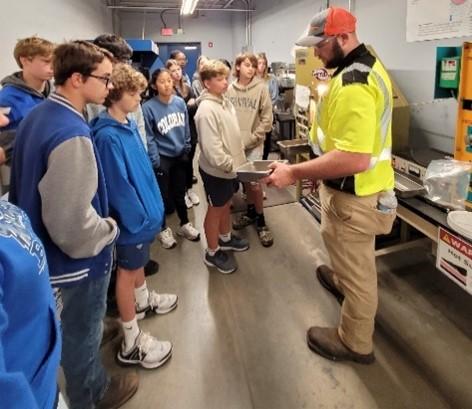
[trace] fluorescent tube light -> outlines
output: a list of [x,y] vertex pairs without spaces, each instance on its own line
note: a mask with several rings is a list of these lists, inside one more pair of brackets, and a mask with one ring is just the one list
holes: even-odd
[[185,15],[189,15],[193,14],[194,11],[198,2],[198,0],[182,0],[182,4],[180,12],[180,14]]

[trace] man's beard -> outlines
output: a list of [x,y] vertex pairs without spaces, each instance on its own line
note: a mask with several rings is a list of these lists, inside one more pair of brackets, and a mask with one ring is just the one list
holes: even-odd
[[327,60],[325,68],[330,69],[337,68],[341,64],[345,57],[342,49],[338,43],[339,42],[335,41],[332,48],[333,57],[328,61]]

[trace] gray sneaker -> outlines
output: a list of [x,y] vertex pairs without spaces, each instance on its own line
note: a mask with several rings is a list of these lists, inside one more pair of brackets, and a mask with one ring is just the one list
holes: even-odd
[[207,266],[216,267],[220,272],[224,274],[228,274],[232,273],[237,270],[237,266],[235,261],[225,252],[220,249],[211,257],[207,251],[204,257],[204,262]]
[[249,244],[248,240],[241,238],[235,234],[231,234],[231,239],[225,243],[220,237],[219,241],[219,245],[221,250],[226,251],[233,251],[240,252],[245,251],[249,249]]

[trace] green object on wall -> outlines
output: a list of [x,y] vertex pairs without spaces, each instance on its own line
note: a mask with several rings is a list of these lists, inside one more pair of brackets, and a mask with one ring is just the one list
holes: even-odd
[[[436,68],[435,73],[434,94],[434,98],[451,98],[455,92],[454,88],[443,88],[440,83],[441,81],[442,63],[443,59],[461,58],[462,52],[462,47],[458,46],[441,46],[436,48]],[[460,72],[460,66],[459,68],[459,74]]]
[[461,58],[459,55],[454,57],[448,57],[442,58],[441,63],[440,76],[440,80],[439,84],[441,88],[458,89],[460,76],[460,62]]

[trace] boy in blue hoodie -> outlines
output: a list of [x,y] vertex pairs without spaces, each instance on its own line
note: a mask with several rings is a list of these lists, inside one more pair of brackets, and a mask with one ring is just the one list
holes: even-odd
[[[200,234],[189,221],[185,202],[186,184],[186,173],[188,157],[191,147],[191,141],[187,107],[185,101],[174,94],[174,84],[169,71],[165,69],[158,69],[152,74],[151,85],[157,92],[157,96],[146,102],[143,106],[143,111],[148,141],[148,152],[162,192],[166,214],[170,214],[176,208],[180,221],[180,227],[177,233],[191,241],[196,241],[200,240]],[[171,229],[164,226],[159,238],[164,248],[175,248],[176,242]]]
[[16,45],[14,51],[14,57],[21,71],[17,72],[2,79],[0,83],[3,87],[0,91],[0,107],[9,109],[7,115],[10,123],[1,131],[10,133],[10,143],[4,147],[6,152],[7,164],[9,164],[11,151],[17,128],[22,120],[34,107],[47,98],[51,90],[51,86],[49,80],[53,77],[52,62],[52,56],[54,48],[54,44],[46,40],[35,36],[19,40]]
[[164,364],[172,355],[172,343],[165,341],[160,341],[139,329],[137,320],[144,318],[147,313],[166,314],[177,307],[177,296],[172,294],[159,294],[154,291],[148,291],[143,268],[149,260],[151,243],[160,230],[164,216],[163,202],[153,172],[151,164],[141,141],[136,123],[128,118],[128,114],[136,110],[141,100],[140,94],[146,89],[147,83],[143,75],[126,64],[116,64],[113,69],[112,80],[114,86],[105,101],[105,105],[108,109],[100,114],[92,123],[92,129],[104,172],[109,200],[110,214],[117,222],[121,232],[116,245],[117,263],[116,297],[124,334],[124,339],[117,356],[118,361],[127,365],[134,364],[149,368],[157,368]]

